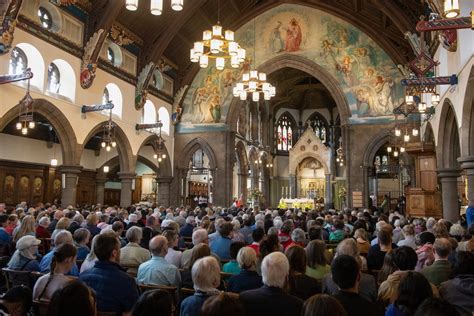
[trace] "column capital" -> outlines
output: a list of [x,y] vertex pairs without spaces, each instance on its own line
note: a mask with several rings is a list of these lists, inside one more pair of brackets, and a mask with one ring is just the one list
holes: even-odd
[[96,179],[96,183],[99,184],[105,184],[103,183],[107,182],[108,178],[106,177],[97,176]]
[[117,174],[120,180],[131,180],[135,178],[136,174],[137,173],[127,172],[118,172]]
[[461,170],[457,168],[439,168],[438,170],[437,168],[438,178],[456,178],[460,176],[460,174]]
[[62,165],[58,168],[61,173],[74,174],[80,174],[83,168],[82,166],[78,165]]
[[461,168],[465,170],[467,170],[474,169],[474,156],[462,156],[464,157],[460,157],[456,160],[461,164]]
[[156,180],[157,183],[171,183],[171,182],[173,179],[173,177],[157,177]]

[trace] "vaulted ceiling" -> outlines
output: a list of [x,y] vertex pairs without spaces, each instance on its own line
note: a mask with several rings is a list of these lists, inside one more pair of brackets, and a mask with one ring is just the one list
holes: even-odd
[[[95,0],[91,8],[88,29],[88,36],[92,34],[99,25],[105,25],[115,22],[119,23],[143,41],[139,58],[138,73],[150,60],[155,62],[165,58],[178,72],[178,85],[190,82],[199,68],[189,61],[189,50],[195,41],[201,39],[203,29],[209,29],[217,20],[218,0],[184,0],[184,11],[178,12],[171,10],[169,0],[164,0],[164,7],[162,16],[153,16],[149,10],[150,0],[139,0],[139,7],[137,11],[129,11],[125,9],[124,0]],[[423,5],[421,0],[224,0],[220,0],[220,21],[224,28],[236,30],[254,17],[274,7],[284,3],[300,4],[321,10],[341,18],[361,29],[377,42],[389,55],[397,63],[406,63],[412,56],[411,49],[404,37],[405,32],[410,31],[414,32],[419,16],[423,14]],[[116,8],[118,1],[123,6],[120,10]]]

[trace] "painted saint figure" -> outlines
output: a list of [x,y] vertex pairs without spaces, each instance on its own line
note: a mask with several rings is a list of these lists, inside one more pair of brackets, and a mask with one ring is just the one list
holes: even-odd
[[302,39],[302,34],[301,29],[299,24],[295,18],[292,18],[289,24],[289,26],[286,32],[287,32],[285,44],[285,51],[288,52],[295,52],[300,50],[300,47]]
[[278,21],[275,27],[274,27],[270,36],[270,46],[273,53],[279,53],[283,51],[284,49],[284,44],[283,39],[282,39],[280,30],[282,23],[281,21]]

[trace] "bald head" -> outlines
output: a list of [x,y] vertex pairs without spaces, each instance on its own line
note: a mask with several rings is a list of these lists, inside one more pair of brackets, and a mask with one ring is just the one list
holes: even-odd
[[156,236],[150,240],[149,247],[150,250],[153,256],[156,256],[165,257],[168,251],[168,242],[166,237],[162,236]]
[[434,246],[435,255],[437,259],[446,259],[448,258],[452,248],[452,245],[450,241],[446,238],[437,238],[434,243],[433,248]]

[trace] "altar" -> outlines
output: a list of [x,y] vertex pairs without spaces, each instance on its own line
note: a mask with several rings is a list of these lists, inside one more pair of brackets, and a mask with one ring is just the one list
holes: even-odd
[[304,211],[306,209],[312,210],[322,208],[324,207],[324,203],[322,199],[297,198],[291,199],[293,198],[281,198],[278,207],[284,209],[294,208],[301,209]]

